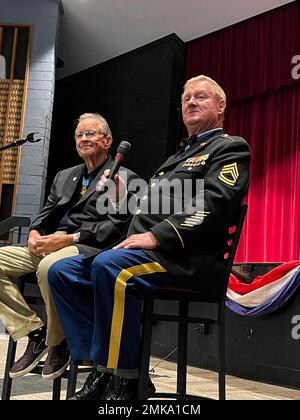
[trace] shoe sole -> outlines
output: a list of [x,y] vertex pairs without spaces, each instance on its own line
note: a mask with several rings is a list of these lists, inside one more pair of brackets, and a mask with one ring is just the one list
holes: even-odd
[[57,371],[50,374],[44,374],[44,372],[42,372],[42,378],[48,380],[53,380],[59,377],[60,377],[70,364],[71,362],[71,356],[69,356],[69,358],[66,364]]
[[48,351],[49,351],[50,347],[47,347],[37,358],[34,362],[25,369],[21,370],[23,371],[13,372],[9,372],[9,375],[11,379],[13,379],[26,375],[26,374],[31,372],[38,364],[40,361]]

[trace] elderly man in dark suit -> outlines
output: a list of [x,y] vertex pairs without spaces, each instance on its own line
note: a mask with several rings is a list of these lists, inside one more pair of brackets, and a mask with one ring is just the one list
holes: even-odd
[[[49,271],[49,282],[60,316],[73,359],[92,359],[98,366],[89,376],[83,388],[70,399],[132,400],[136,398],[140,349],[140,316],[142,296],[154,292],[159,288],[170,283],[200,290],[205,298],[217,298],[222,288],[222,275],[225,269],[224,256],[230,221],[240,205],[248,187],[249,181],[250,148],[243,138],[224,134],[223,125],[226,97],[222,88],[213,80],[206,76],[199,76],[186,81],[182,98],[182,116],[189,135],[189,140],[157,170],[143,193],[128,230],[127,238],[111,249],[98,254],[91,263],[85,263],[76,256],[53,264]],[[88,297],[81,299],[79,284],[84,285]],[[148,397],[155,388],[149,382]]]
[[[80,116],[75,132],[76,150],[85,163],[62,171],[57,174],[53,182],[50,194],[44,207],[32,222],[26,247],[10,246],[0,248],[0,316],[10,334],[15,341],[27,335],[29,339],[25,354],[11,367],[10,376],[14,378],[24,375],[32,370],[43,356],[48,352],[43,371],[43,378],[53,379],[61,375],[70,362],[70,355],[47,282],[48,269],[53,263],[63,258],[81,254],[88,255],[92,252],[98,251],[112,245],[126,232],[128,217],[116,212],[112,214],[105,213],[99,214],[96,209],[97,201],[102,193],[96,190],[96,185],[104,171],[111,168],[113,161],[109,154],[112,141],[112,135],[108,123],[101,115],[87,113]],[[27,305],[13,279],[23,274],[36,272],[39,285],[45,303],[47,316],[47,330],[40,318]],[[129,180],[136,176],[130,171],[123,168]]]

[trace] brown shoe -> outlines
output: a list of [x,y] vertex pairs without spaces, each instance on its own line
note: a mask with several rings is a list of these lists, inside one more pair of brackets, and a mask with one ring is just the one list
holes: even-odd
[[22,376],[30,372],[37,366],[39,362],[48,351],[50,349],[45,345],[46,333],[46,328],[41,328],[35,331],[34,331],[29,334],[29,340],[25,351],[22,357],[15,362],[10,370],[9,375],[13,379]]
[[48,355],[45,361],[42,373],[42,378],[52,380],[57,378],[62,375],[62,373],[66,370],[70,363],[71,359],[70,352],[69,352],[66,340],[63,340],[60,344],[50,348]]

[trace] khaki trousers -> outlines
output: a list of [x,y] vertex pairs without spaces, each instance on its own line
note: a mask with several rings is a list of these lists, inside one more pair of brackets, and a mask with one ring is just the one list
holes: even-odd
[[55,346],[65,338],[48,285],[48,281],[47,276],[49,268],[54,262],[67,257],[78,255],[80,250],[75,246],[69,246],[52,253],[43,258],[38,257],[29,252],[28,247],[8,246],[0,248],[0,317],[13,340],[16,341],[43,325],[43,323],[36,313],[29,308],[18,288],[12,281],[15,278],[26,273],[36,272],[39,286],[45,303],[47,318],[47,335],[46,342],[48,346]]

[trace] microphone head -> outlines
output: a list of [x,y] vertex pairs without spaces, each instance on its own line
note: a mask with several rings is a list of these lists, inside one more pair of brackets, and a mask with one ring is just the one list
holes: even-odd
[[129,142],[125,141],[121,141],[117,149],[117,155],[119,155],[123,160],[125,156],[128,152],[129,152],[131,148],[131,144]]
[[27,141],[31,143],[39,142],[41,139],[42,138],[36,139],[34,139],[34,134],[38,134],[38,132],[31,132],[33,133],[29,133],[26,138],[26,142]]

